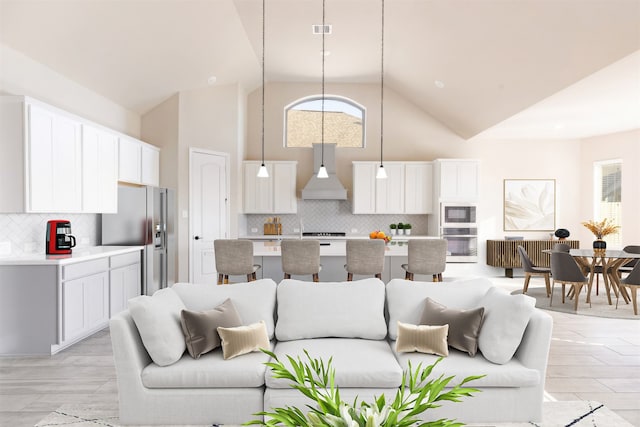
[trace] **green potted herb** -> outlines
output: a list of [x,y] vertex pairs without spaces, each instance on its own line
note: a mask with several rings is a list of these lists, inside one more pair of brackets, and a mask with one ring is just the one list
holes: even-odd
[[411,224],[404,224],[404,231],[405,235],[409,235],[411,234],[411,230],[412,228]]
[[352,426],[375,427],[403,427],[412,426],[435,427],[455,427],[464,425],[451,419],[435,419],[431,421],[422,421],[418,416],[429,409],[440,407],[443,401],[460,402],[463,397],[471,397],[478,389],[466,387],[466,383],[483,377],[485,375],[465,377],[460,383],[449,385],[453,378],[442,375],[434,379],[429,378],[435,365],[442,361],[442,356],[434,364],[424,367],[420,363],[414,370],[410,362],[401,384],[407,385],[399,387],[393,400],[387,401],[383,393],[371,403],[356,399],[351,403],[343,401],[340,396],[339,387],[335,385],[335,370],[332,365],[332,358],[325,364],[323,360],[312,358],[305,349],[307,361],[287,356],[291,369],[287,368],[272,352],[261,349],[274,360],[265,364],[272,369],[274,378],[289,379],[292,387],[316,403],[316,407],[309,405],[304,408],[290,407],[280,407],[254,414],[265,418],[249,421],[243,425],[314,427],[348,427]]
[[390,224],[390,231],[391,235],[396,235],[397,231],[397,226],[394,222],[394,224]]
[[400,235],[404,234],[404,224],[402,223],[398,223],[397,226],[397,231],[398,235]]

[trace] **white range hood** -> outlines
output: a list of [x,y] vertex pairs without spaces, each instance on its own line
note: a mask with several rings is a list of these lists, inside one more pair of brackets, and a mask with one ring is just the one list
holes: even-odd
[[347,191],[338,179],[336,175],[335,156],[335,152],[336,144],[330,144],[324,143],[324,165],[328,173],[328,178],[317,178],[317,173],[322,163],[322,144],[313,144],[314,156],[314,171],[313,175],[302,191],[302,200],[347,200]]

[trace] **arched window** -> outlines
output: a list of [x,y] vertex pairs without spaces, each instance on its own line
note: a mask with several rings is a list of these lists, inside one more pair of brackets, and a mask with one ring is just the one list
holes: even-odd
[[[338,147],[349,147],[360,148],[364,147],[365,135],[365,108],[350,99],[336,96],[325,96],[324,107],[325,116],[324,143],[336,143]],[[300,99],[285,107],[285,147],[312,147],[312,143],[322,143],[321,129],[322,125],[322,95]]]

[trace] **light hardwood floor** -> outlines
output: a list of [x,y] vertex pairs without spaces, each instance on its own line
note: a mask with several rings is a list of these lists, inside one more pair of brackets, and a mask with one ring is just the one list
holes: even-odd
[[[640,426],[640,320],[609,319],[550,312],[554,320],[554,325],[546,383],[546,391],[556,400],[593,400],[600,401],[634,425]],[[61,405],[70,403],[117,402],[117,389],[109,333],[104,330],[60,353],[50,357],[0,357],[0,426],[31,426]],[[499,286],[512,290],[522,287],[522,280],[497,278],[493,281]],[[533,279],[530,287],[543,286],[543,282]]]

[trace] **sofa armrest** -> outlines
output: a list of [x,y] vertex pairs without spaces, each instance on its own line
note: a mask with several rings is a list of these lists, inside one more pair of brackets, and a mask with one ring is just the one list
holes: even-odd
[[142,370],[152,361],[144,346],[136,326],[128,310],[126,310],[113,316],[110,320],[110,332],[117,378],[120,395],[121,393],[143,387],[141,376]]
[[526,367],[538,370],[541,374],[541,381],[544,385],[552,332],[553,320],[549,314],[539,309],[534,309],[525,331],[521,342],[514,356]]

